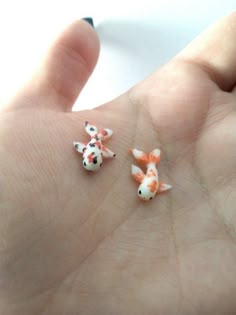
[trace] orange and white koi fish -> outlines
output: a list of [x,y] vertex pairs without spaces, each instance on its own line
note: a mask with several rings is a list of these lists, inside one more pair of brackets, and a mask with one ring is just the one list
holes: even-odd
[[171,185],[159,182],[158,171],[156,165],[160,160],[160,150],[158,149],[153,150],[149,155],[139,150],[135,149],[131,149],[130,151],[138,162],[144,164],[147,168],[146,176],[144,173],[138,166],[134,165],[133,164],[131,170],[133,178],[140,183],[138,190],[138,195],[141,199],[146,201],[152,199],[157,194],[168,190],[172,188]]
[[99,169],[102,165],[103,161],[103,158],[110,158],[115,157],[115,153],[110,150],[105,146],[101,142],[104,141],[110,138],[112,134],[113,133],[111,129],[102,129],[99,133],[97,127],[93,125],[86,121],[85,124],[85,129],[87,133],[91,136],[91,140],[87,143],[77,142],[73,142],[75,149],[79,152],[83,154],[83,165],[85,169],[91,171],[95,171]]

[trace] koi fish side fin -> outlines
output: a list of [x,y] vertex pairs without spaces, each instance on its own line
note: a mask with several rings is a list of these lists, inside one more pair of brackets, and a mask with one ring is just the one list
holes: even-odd
[[139,162],[146,165],[149,163],[149,159],[147,155],[147,154],[142,151],[135,149],[130,149],[130,151],[138,162]]
[[111,158],[116,156],[117,155],[106,147],[107,146],[102,145],[101,147],[102,153],[104,158]]
[[96,126],[95,126],[91,124],[87,121],[85,123],[85,129],[88,134],[92,137],[96,135],[98,131]]
[[172,186],[171,185],[160,182],[158,190],[158,193],[160,193],[168,190],[172,188]]
[[98,134],[98,137],[102,140],[104,141],[108,139],[112,136],[113,132],[111,129],[105,128],[106,129],[102,129]]
[[73,142],[73,144],[75,148],[78,152],[83,153],[86,147],[86,144],[81,142]]
[[134,165],[133,166],[132,164],[131,169],[132,176],[137,182],[142,183],[143,180],[145,176],[144,172],[138,167]]
[[150,153],[148,158],[150,163],[155,163],[155,164],[159,163],[160,159],[160,150],[158,149],[153,150],[151,153]]

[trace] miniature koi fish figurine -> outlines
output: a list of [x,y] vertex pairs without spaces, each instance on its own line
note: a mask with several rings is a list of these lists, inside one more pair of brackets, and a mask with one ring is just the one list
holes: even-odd
[[90,135],[91,139],[88,143],[77,142],[73,142],[75,149],[79,152],[83,154],[83,165],[86,170],[92,171],[96,171],[101,167],[103,162],[103,158],[110,158],[115,157],[115,153],[110,150],[105,146],[101,142],[104,141],[110,138],[113,132],[109,129],[102,129],[99,133],[96,127],[97,126],[95,126],[86,121],[85,124],[85,128],[86,132]]
[[132,165],[131,171],[133,177],[136,181],[140,183],[138,190],[138,195],[141,199],[146,201],[152,199],[157,194],[168,190],[172,188],[172,185],[166,184],[159,182],[158,171],[156,165],[160,160],[160,150],[158,149],[153,150],[149,155],[139,150],[135,149],[130,149],[131,152],[137,161],[145,165],[147,168],[146,176],[144,173],[138,166]]

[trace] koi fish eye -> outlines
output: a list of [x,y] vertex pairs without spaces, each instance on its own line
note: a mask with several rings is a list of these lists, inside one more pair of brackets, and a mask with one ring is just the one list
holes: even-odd
[[139,193],[140,196],[142,193],[140,189],[138,193]]

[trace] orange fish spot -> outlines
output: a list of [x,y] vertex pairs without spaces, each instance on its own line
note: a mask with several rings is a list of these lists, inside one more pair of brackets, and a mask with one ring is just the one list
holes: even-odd
[[144,152],[140,157],[136,158],[138,162],[139,161],[140,163],[147,164],[148,164],[149,160],[148,157]]
[[137,182],[142,183],[144,176],[144,175],[140,173],[139,173],[132,174],[133,177]]
[[158,184],[156,180],[154,180],[147,186],[149,187],[151,192],[155,192],[157,190],[157,186]]
[[159,163],[160,159],[160,155],[157,156],[151,152],[149,155],[149,161],[155,163],[155,164]]
[[105,131],[104,129],[99,132],[104,136],[106,136],[108,134],[106,130]]
[[101,151],[108,152],[107,148],[105,147],[107,146],[102,145],[101,149],[103,150]]
[[156,176],[156,172],[155,174],[154,169],[153,171],[152,169],[148,171],[147,177],[155,177]]
[[93,158],[92,154],[90,154],[87,156],[89,163],[92,163],[93,162]]

